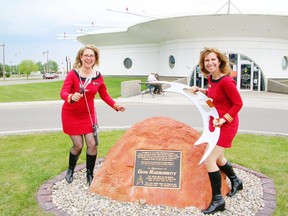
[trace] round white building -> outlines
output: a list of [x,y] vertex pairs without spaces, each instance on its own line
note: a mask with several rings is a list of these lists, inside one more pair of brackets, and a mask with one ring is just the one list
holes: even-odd
[[112,75],[118,75],[145,76],[152,72],[158,73],[162,77],[187,77],[187,84],[205,87],[206,82],[202,77],[198,67],[199,53],[205,47],[215,47],[226,54],[230,61],[234,77],[237,82],[237,88],[240,90],[255,91],[272,91],[288,93],[287,86],[284,81],[288,79],[288,16],[282,15],[247,14],[213,14],[211,15],[198,15],[175,17],[160,19],[139,23],[126,28],[107,29],[88,33],[77,38],[82,44],[92,44],[96,46],[100,49],[101,56],[100,61],[100,69],[103,74]]

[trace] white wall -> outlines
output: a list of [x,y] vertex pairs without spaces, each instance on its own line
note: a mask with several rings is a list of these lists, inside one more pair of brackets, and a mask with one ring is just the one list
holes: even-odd
[[[284,56],[288,56],[288,41],[284,40],[260,38],[214,38],[209,37],[205,38],[196,38],[183,40],[167,41],[160,44],[124,45],[105,47],[99,47],[100,51],[100,70],[103,75],[147,75],[151,72],[156,72],[160,74],[160,76],[190,76],[193,69],[198,63],[200,51],[205,47],[218,47],[222,52],[229,53],[238,53],[247,56],[259,66],[266,79],[269,78],[288,78],[288,70],[283,71],[281,67],[281,61]],[[123,62],[126,57],[128,57],[132,59],[133,64],[131,69],[125,69]],[[169,66],[169,56],[171,55],[175,57],[175,66],[172,70]]]
[[[118,46],[108,47],[99,47],[100,51],[100,64],[99,68],[100,72],[104,75],[147,75],[152,72],[158,72],[159,66],[159,45],[138,45],[122,46]],[[132,66],[129,70],[124,67],[124,59],[129,57],[132,61]]]

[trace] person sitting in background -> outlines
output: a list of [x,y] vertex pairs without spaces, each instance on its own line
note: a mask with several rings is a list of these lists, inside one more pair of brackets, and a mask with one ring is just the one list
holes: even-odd
[[[150,73],[147,79],[147,81],[153,83],[157,83],[159,80],[159,74],[157,73]],[[156,94],[161,94],[162,90],[162,88],[160,84],[159,85],[155,84],[157,85],[150,85],[154,87],[153,93]]]

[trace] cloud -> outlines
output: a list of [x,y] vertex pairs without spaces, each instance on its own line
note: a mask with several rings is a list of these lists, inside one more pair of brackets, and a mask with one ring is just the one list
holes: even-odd
[[[158,0],[80,0],[10,0],[1,5],[0,20],[0,43],[6,43],[7,57],[6,62],[15,62],[20,60],[20,56],[15,60],[15,53],[21,52],[21,58],[29,58],[42,61],[42,52],[48,49],[51,50],[51,59],[61,62],[66,55],[71,55],[82,45],[78,42],[66,41],[57,39],[57,34],[76,34],[76,30],[84,30],[91,31],[101,27],[74,26],[77,24],[93,24],[97,26],[117,26],[121,27],[131,25],[141,21],[147,21],[146,15],[152,15],[158,17],[162,17],[209,13],[214,13],[228,2],[228,0],[180,0],[176,1]],[[287,15],[288,7],[287,0],[230,0],[241,12],[266,11],[270,13],[276,11],[283,13]],[[138,14],[142,14],[143,16],[135,16],[119,12],[125,12],[126,11]],[[223,8],[224,14],[227,10],[227,6]],[[232,5],[231,10],[235,11]]]

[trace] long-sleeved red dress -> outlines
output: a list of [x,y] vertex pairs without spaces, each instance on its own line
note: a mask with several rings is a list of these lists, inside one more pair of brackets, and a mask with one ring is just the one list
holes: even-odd
[[[94,105],[94,99],[96,94],[98,93],[103,101],[111,107],[113,108],[115,102],[109,95],[105,84],[102,75],[98,72],[97,76],[92,78],[91,82],[87,86],[85,89],[85,95],[77,102],[69,102],[68,99],[69,94],[72,94],[80,91],[80,78],[78,73],[74,69],[68,73],[61,89],[60,94],[61,98],[65,101],[62,107],[62,113],[61,113],[63,132],[69,135],[78,135],[85,134],[93,132],[91,120],[92,119],[93,124],[97,124],[96,111]],[[86,78],[81,77],[82,86],[86,79]],[[85,97],[86,97],[89,109],[87,108]],[[89,110],[91,114],[91,119],[89,114]]]
[[[227,121],[220,128],[220,135],[218,140],[217,145],[226,148],[231,148],[233,140],[237,133],[238,129],[239,122],[238,113],[241,109],[243,105],[242,99],[238,90],[237,89],[235,81],[231,76],[224,76],[217,80],[213,80],[211,75],[208,78],[208,88],[206,93],[208,97],[212,99],[214,105],[218,112],[219,118],[223,118]],[[213,125],[212,120],[213,122],[212,116],[209,124],[210,130],[213,130]]]

